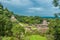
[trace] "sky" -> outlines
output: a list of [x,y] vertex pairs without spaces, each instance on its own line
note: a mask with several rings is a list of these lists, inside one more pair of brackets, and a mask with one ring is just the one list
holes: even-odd
[[54,1],[52,0],[0,0],[0,3],[2,3],[4,7],[4,8],[8,8],[9,10],[14,12],[15,14],[27,16],[36,16],[49,17],[53,17],[55,15],[53,14],[59,12],[59,8],[58,7],[54,7],[52,2]]

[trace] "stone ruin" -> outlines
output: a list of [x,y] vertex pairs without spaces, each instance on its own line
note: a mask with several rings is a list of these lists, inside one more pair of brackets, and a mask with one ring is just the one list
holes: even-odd
[[[49,28],[48,27],[49,22],[46,21],[48,20],[43,20],[42,24],[36,24],[34,25],[38,31],[42,33],[46,33]],[[25,27],[26,31],[31,31],[32,30],[30,26],[27,26]]]

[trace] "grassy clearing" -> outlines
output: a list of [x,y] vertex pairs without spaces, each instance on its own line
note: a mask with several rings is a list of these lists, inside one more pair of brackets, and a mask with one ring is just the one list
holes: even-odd
[[28,36],[24,39],[27,40],[48,40],[46,39],[48,38],[37,35],[30,35],[32,36]]

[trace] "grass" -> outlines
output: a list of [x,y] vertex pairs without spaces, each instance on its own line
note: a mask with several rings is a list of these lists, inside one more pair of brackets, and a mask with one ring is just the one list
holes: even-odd
[[32,36],[28,36],[24,39],[27,40],[47,40],[47,38],[45,37],[43,37],[39,35],[30,35]]

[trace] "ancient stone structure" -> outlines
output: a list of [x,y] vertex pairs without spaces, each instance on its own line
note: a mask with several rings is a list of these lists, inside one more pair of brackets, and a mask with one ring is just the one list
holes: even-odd
[[[43,20],[42,24],[36,24],[35,26],[39,32],[40,31],[42,33],[47,33],[45,32],[49,29],[48,26],[49,22],[48,24],[47,20]],[[25,27],[26,31],[30,30],[29,31],[33,29],[31,29],[32,27],[27,26]]]
[[39,32],[40,30],[43,34],[44,33],[49,29],[48,26],[49,22],[48,24],[47,20],[43,20],[42,24],[37,24],[36,26]]
[[11,16],[11,20],[12,22],[16,21],[16,17],[15,19],[14,15]]

